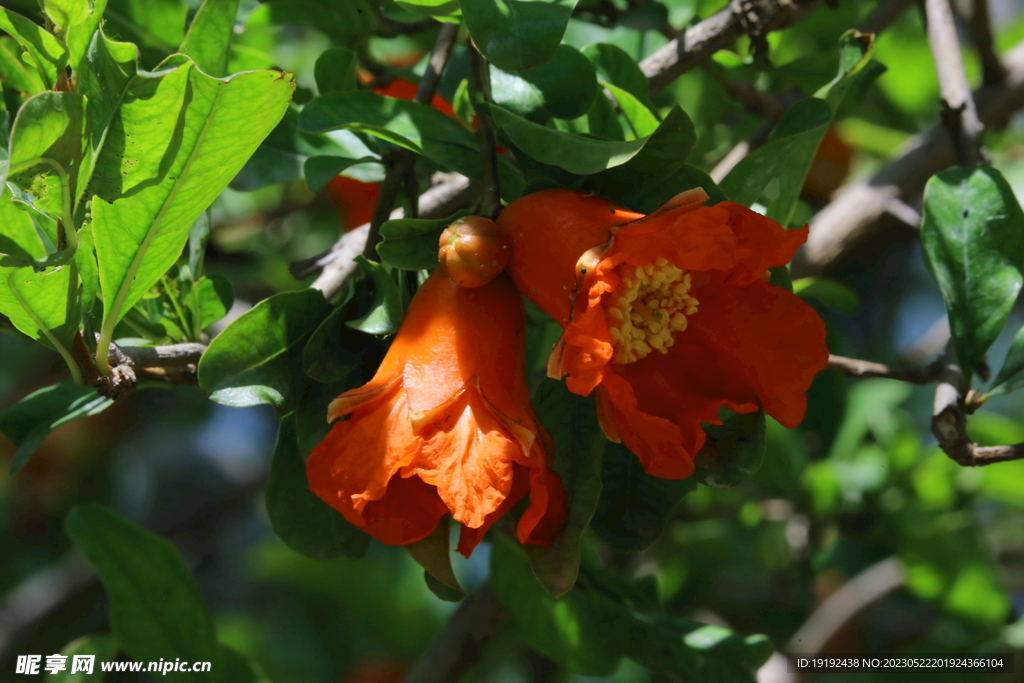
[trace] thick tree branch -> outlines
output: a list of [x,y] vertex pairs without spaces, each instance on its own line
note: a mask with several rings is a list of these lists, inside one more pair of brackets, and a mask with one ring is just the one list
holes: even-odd
[[[407,176],[413,171],[415,156],[413,152],[403,149],[393,151],[389,156],[387,173],[381,187],[362,254],[367,260],[378,261],[376,248],[380,240],[380,227],[390,218],[391,212],[399,193],[405,185]],[[454,46],[458,33],[458,24],[445,23],[441,28],[429,59],[427,68],[420,81],[414,101],[420,104],[430,105],[436,92],[442,73]]]
[[[658,92],[684,73],[704,62],[716,51],[729,47],[741,36],[754,33],[762,36],[772,31],[783,29],[797,22],[822,4],[821,0],[758,0],[754,2],[735,3],[689,29],[681,36],[665,45],[640,63],[641,69],[649,79],[651,92]],[[736,11],[736,6],[743,6],[743,11]]]
[[[858,247],[886,230],[888,224],[885,219],[897,206],[913,202],[921,193],[928,178],[956,162],[954,144],[945,126],[937,125],[927,131],[908,140],[899,156],[887,164],[868,181],[851,184],[840,190],[834,201],[817,214],[811,222],[808,242],[794,265],[794,277],[826,273],[833,269]],[[1024,107],[1024,43],[1018,43],[1004,60],[1008,75],[1004,85],[995,87],[985,86],[975,91],[974,96],[980,120],[990,131],[1004,128],[1013,114]]]
[[949,0],[924,0],[927,19],[927,34],[938,76],[943,103],[942,118],[954,141],[958,165],[966,167],[974,167],[982,160],[981,139],[983,126],[979,118],[970,87],[964,68],[960,44]]

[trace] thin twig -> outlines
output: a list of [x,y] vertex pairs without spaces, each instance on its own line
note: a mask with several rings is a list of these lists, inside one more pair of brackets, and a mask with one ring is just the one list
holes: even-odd
[[[305,277],[319,271],[319,276],[310,286],[321,291],[327,299],[332,299],[356,274],[359,266],[352,260],[362,253],[369,234],[370,224],[365,224],[342,236],[328,252],[292,265],[292,274],[298,277]],[[463,176],[459,175],[453,179],[437,185],[420,196],[420,218],[438,218],[446,216],[469,203],[476,194],[476,188]],[[390,214],[390,220],[404,217],[403,209],[397,209]]]
[[944,108],[942,118],[955,143],[958,164],[965,167],[974,167],[982,160],[981,139],[983,129],[964,68],[960,44],[949,0],[924,0],[927,19],[927,34],[938,76]]
[[970,14],[968,21],[972,41],[979,56],[982,66],[982,84],[989,86],[998,86],[1005,82],[1007,75],[1006,69],[995,50],[988,1],[984,0],[972,0]]
[[471,45],[471,80],[474,104],[481,105],[474,108],[478,119],[478,135],[480,143],[482,167],[481,176],[481,199],[480,214],[492,219],[496,218],[501,208],[496,141],[496,126],[489,108],[492,102],[490,76],[488,62],[475,45]]
[[930,384],[938,381],[942,370],[942,365],[939,361],[923,368],[908,368],[904,369],[892,368],[884,364],[830,354],[827,367],[844,373],[850,376],[861,378],[887,378],[917,384]]
[[[388,167],[371,220],[368,236],[362,254],[366,259],[374,261],[380,260],[375,249],[380,241],[380,227],[390,218],[391,212],[399,193],[406,183],[406,176],[412,172],[415,162],[415,154],[409,150],[401,149],[386,155]],[[429,59],[426,71],[420,81],[414,101],[420,104],[430,105],[436,92],[441,75],[453,49],[458,33],[459,24],[445,23],[440,30]]]
[[[733,44],[738,38],[751,32],[751,24],[742,12],[736,12],[731,6],[721,10],[707,19],[686,30],[685,34],[673,40],[643,60],[640,64],[642,71],[648,77],[651,93],[658,92],[684,73],[706,61],[712,54]],[[758,4],[758,35],[765,35],[771,31],[783,29],[799,21],[821,4],[821,0],[764,0]]]
[[455,683],[465,671],[479,660],[488,642],[509,619],[510,614],[497,600],[489,584],[485,583],[476,589],[462,602],[443,628],[435,637],[405,678],[403,683]]

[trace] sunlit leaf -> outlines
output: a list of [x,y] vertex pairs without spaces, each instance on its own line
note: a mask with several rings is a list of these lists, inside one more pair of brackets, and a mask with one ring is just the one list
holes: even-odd
[[201,71],[211,76],[222,77],[227,76],[231,41],[234,34],[235,19],[238,10],[239,0],[204,0],[196,14],[181,44],[179,51],[189,57]]
[[521,70],[539,66],[552,57],[557,50],[577,0],[459,0],[466,24],[475,43],[487,59],[496,66],[505,70]]

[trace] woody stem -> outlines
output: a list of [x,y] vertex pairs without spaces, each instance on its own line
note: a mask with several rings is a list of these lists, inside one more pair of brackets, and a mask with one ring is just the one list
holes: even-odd
[[489,68],[488,62],[475,46],[471,44],[471,81],[473,88],[473,102],[478,121],[478,134],[480,142],[482,166],[482,188],[480,214],[491,219],[496,218],[501,208],[496,141],[496,126],[489,108],[492,102]]
[[[364,257],[372,261],[379,261],[376,249],[381,239],[380,234],[381,226],[390,218],[391,212],[400,192],[407,186],[407,178],[413,171],[415,160],[415,153],[401,148],[390,155],[387,173],[381,187],[379,197],[372,216],[367,240],[363,252]],[[429,107],[435,94],[443,71],[453,49],[458,32],[458,24],[445,23],[441,28],[430,56],[427,68],[420,81],[414,101]],[[414,207],[412,214],[417,214]]]

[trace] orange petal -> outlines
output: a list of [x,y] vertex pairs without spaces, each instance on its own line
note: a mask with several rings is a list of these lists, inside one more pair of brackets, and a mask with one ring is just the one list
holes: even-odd
[[715,206],[728,212],[730,225],[735,235],[737,263],[727,279],[728,283],[737,286],[742,286],[759,279],[768,268],[780,266],[790,262],[798,248],[807,240],[808,228],[786,230],[777,222],[759,214],[744,206],[730,202],[723,202]]
[[575,270],[577,260],[585,251],[608,240],[611,227],[642,218],[643,214],[631,212],[601,197],[572,190],[552,189],[533,193],[510,203],[500,215],[496,223],[512,242],[512,258],[507,271],[521,292],[555,320],[564,326],[570,314],[570,300],[577,285]]
[[551,546],[557,536],[565,526],[568,514],[568,499],[560,476],[551,470],[538,468],[530,470],[530,505],[521,517],[517,526],[517,537],[521,543],[541,546],[546,548]]
[[806,409],[806,392],[816,374],[826,366],[828,357],[824,323],[814,310],[795,295],[783,288],[755,281],[745,287],[709,286],[702,289],[700,310],[691,318],[688,333],[694,341],[712,349],[721,349],[735,358],[736,366],[745,372],[749,382],[759,396],[766,411],[786,427],[792,428],[800,423]]
[[484,403],[475,388],[471,388],[441,417],[423,431],[423,449],[402,470],[403,476],[417,475],[426,482],[437,487],[437,493],[457,521],[471,528],[480,527],[488,515],[500,507],[511,491],[513,462],[525,460],[519,443],[510,436]]
[[457,551],[468,558],[493,524],[510,511],[512,507],[526,496],[530,489],[529,484],[530,480],[527,468],[521,465],[515,464],[513,468],[512,486],[508,495],[499,507],[486,516],[482,524],[474,528],[463,525],[460,531],[460,536]]
[[441,501],[433,487],[416,477],[407,478],[392,477],[384,497],[368,504],[363,512],[364,525],[359,528],[387,545],[404,545],[421,540],[431,533],[448,510]]

